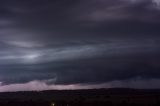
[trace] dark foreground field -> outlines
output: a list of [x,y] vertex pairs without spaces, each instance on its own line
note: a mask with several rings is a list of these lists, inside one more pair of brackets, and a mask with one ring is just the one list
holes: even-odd
[[20,92],[0,93],[0,106],[160,106],[160,90],[146,90],[128,89],[124,89],[120,88],[122,89],[103,89],[83,90],[69,90],[57,91],[55,90],[51,91],[31,92]]

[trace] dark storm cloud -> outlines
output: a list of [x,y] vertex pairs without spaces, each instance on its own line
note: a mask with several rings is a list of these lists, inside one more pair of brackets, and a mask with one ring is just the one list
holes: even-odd
[[140,77],[147,79],[160,79],[159,67],[160,51],[159,35],[160,21],[159,22],[160,14],[160,9],[159,0],[140,0],[142,1],[134,0],[92,0],[88,1],[84,0],[26,0],[1,0],[0,3],[0,74],[0,81],[5,84],[22,83],[38,80],[44,80],[53,79],[50,83],[63,84],[96,84],[105,83],[117,80],[128,80]]
[[[47,79],[55,79],[54,83],[61,84],[65,84],[88,83],[104,83],[109,81],[118,80],[122,80],[134,78],[138,77],[151,78],[160,78],[159,67],[158,62],[159,64],[159,53],[158,49],[159,49],[158,43],[153,42],[149,40],[144,41],[140,40],[140,42],[131,40],[126,42],[122,41],[118,41],[111,43],[100,45],[78,47],[74,47],[67,49],[66,47],[59,50],[47,50],[48,52],[41,50],[41,52],[37,52],[40,56],[36,57],[24,56],[21,60],[20,56],[21,55],[17,56],[13,59],[8,56],[3,58],[3,59],[10,58],[6,62],[4,67],[4,63],[1,65],[5,68],[1,68],[1,80],[3,80],[7,83],[11,83],[15,82],[18,83],[19,81],[24,82],[37,79],[42,80]],[[41,53],[45,53],[44,56],[41,56]],[[18,73],[18,77],[16,77],[17,75]],[[1,59],[2,60],[2,56]]]

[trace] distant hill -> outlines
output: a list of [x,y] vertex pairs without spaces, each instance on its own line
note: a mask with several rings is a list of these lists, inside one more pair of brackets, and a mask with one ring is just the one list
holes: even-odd
[[[72,104],[77,105],[78,103],[82,103],[83,105],[81,106],[85,106],[85,104],[87,104],[86,106],[89,106],[89,103],[93,105],[95,102],[101,104],[110,103],[110,105],[113,104],[118,104],[116,105],[123,103],[134,104],[138,103],[142,105],[143,104],[147,106],[147,104],[156,105],[158,106],[160,102],[160,89],[139,89],[121,88],[112,88],[108,89],[97,89],[77,90],[58,90],[38,91],[34,91],[14,92],[10,92],[0,93],[0,106],[4,105],[5,106],[9,106],[3,104],[10,103],[22,103],[26,102],[28,103],[33,102],[41,104],[45,103],[47,104],[48,102],[48,105],[46,105],[44,106],[49,106],[49,104],[54,103],[58,104],[62,103],[69,104],[72,106]],[[32,106],[32,104],[28,105],[31,106]],[[15,106],[19,106],[17,105],[12,105]],[[98,104],[97,105],[94,106],[98,106]],[[56,105],[59,106],[61,105]]]

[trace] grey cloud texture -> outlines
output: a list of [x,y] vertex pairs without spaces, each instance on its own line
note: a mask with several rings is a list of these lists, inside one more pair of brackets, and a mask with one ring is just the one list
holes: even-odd
[[[35,84],[44,85],[41,89],[52,89],[66,86],[67,89],[72,88],[70,85],[77,87],[75,88],[86,87],[78,86],[87,84],[87,88],[98,87],[113,87],[124,86],[139,87],[141,82],[144,88],[148,88],[146,83],[150,81],[150,79],[157,79],[150,82],[157,82],[158,84],[160,76],[159,68],[160,58],[160,36],[160,20],[159,0],[88,0],[90,1],[82,0],[33,0],[1,0],[0,3],[0,80],[3,84],[1,88],[3,92],[4,88],[11,90],[22,90],[28,87],[28,90],[33,89],[38,89],[37,87],[29,88]],[[116,86],[112,85],[106,86],[101,86],[101,84],[113,82],[115,81],[120,81]],[[130,80],[141,76],[141,81],[134,82]],[[43,82],[43,81],[50,79],[57,79],[49,83]],[[129,83],[124,82],[119,85],[120,82],[125,80],[131,82]],[[156,85],[151,86],[155,88],[160,86]]]

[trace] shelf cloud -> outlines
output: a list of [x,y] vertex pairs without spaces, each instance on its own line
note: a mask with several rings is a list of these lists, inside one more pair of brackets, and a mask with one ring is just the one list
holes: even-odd
[[[0,3],[0,83],[1,81],[0,91],[6,91],[25,90],[62,89],[61,87],[68,89],[103,87],[137,87],[148,88],[147,85],[150,82],[156,82],[150,88],[158,88],[160,87],[155,85],[159,82],[160,74],[160,65],[159,67],[160,59],[160,30],[159,32],[160,24],[160,0],[88,0],[90,1],[82,0],[53,0],[55,1],[47,0],[29,0],[25,1],[19,0],[1,0]],[[33,86],[37,84],[41,89]],[[137,77],[142,79],[134,81]],[[48,83],[49,79],[55,79]],[[127,83],[128,80],[131,83]]]

